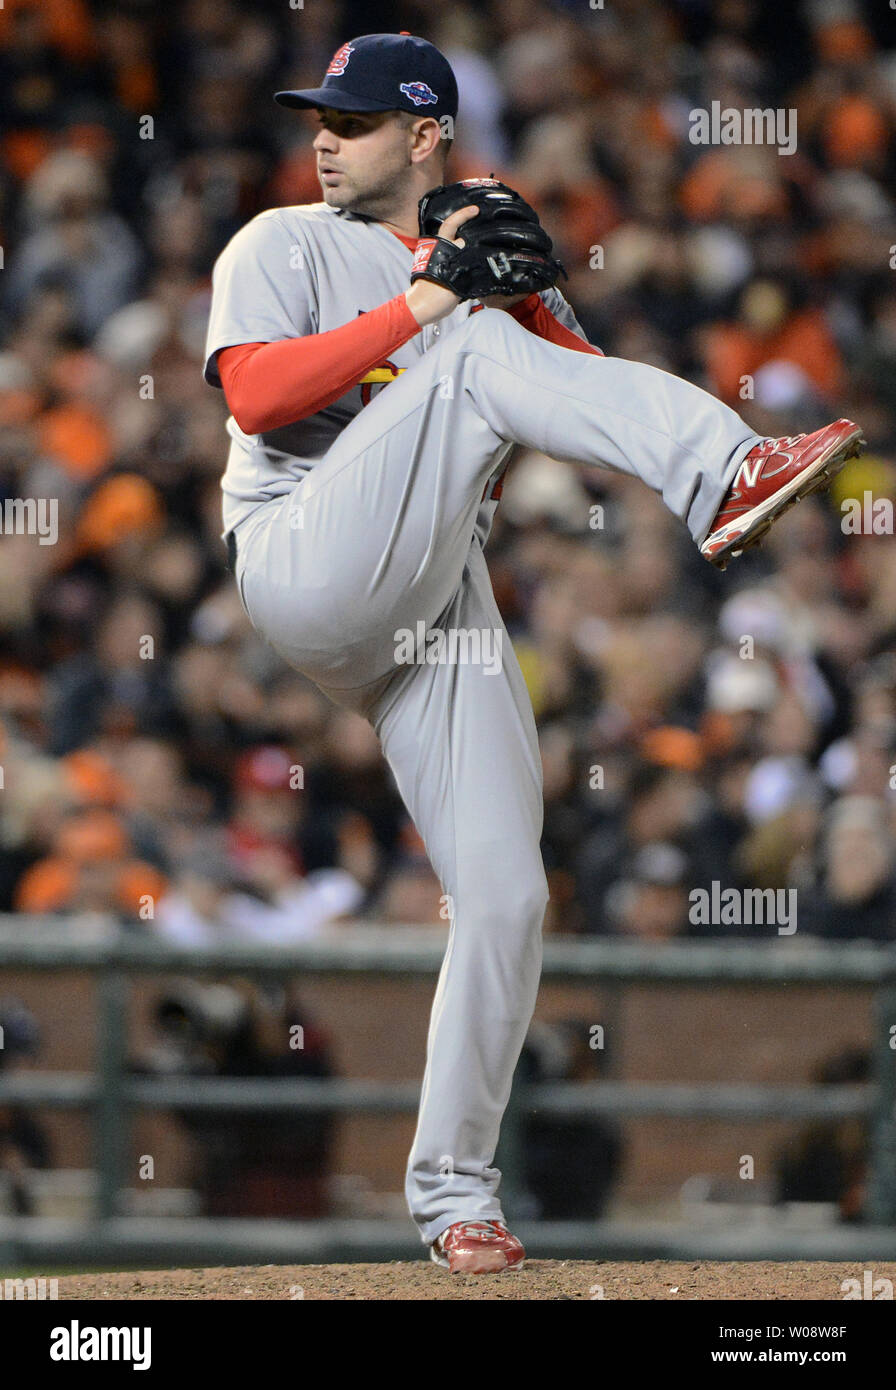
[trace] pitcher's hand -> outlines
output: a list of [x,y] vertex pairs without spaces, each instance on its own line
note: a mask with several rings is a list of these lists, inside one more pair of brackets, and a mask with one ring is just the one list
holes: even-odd
[[[405,293],[406,303],[421,327],[435,322],[451,313],[461,300],[446,287],[427,280],[416,280]],[[460,246],[466,244],[456,235],[463,223],[478,215],[479,209],[473,204],[454,211],[440,226],[439,236]]]

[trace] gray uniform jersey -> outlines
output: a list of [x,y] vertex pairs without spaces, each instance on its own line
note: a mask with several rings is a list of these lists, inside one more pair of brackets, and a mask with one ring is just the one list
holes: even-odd
[[[413,252],[382,224],[321,203],[272,209],[257,215],[231,239],[214,266],[212,303],[206,343],[205,380],[221,387],[215,355],[226,347],[255,342],[272,342],[330,331],[395,297],[408,288]],[[390,379],[415,363],[424,352],[467,319],[476,302],[467,301],[437,325],[427,327],[393,353],[388,361],[324,409],[296,423],[258,435],[247,435],[231,416],[226,426],[232,441],[223,481],[225,531],[236,525],[264,500],[289,493],[297,481],[322,458],[341,432]],[[569,305],[555,288],[541,296],[559,322],[585,339]],[[486,531],[495,507],[484,506],[477,530]]]
[[[698,537],[705,534],[738,467],[757,437],[734,412],[689,384],[649,366],[577,351],[543,340],[502,312],[465,303],[439,323],[416,334],[363,382],[308,419],[250,438],[230,419],[231,450],[224,480],[225,528],[235,528],[235,577],[248,615],[277,652],[335,700],[369,718],[449,904],[449,940],[431,1017],[419,1120],[405,1180],[409,1206],[426,1244],[456,1221],[503,1220],[493,1159],[500,1121],[537,992],[547,886],[539,848],[542,825],[541,768],[535,724],[525,682],[496,604],[482,548],[495,508],[494,483],[516,445],[640,477]],[[219,385],[214,354],[229,345],[280,340],[334,329],[404,292],[413,253],[383,225],[320,205],[267,211],[237,234],[216,263],[206,376]],[[563,325],[584,337],[561,294],[551,290],[542,297]]]

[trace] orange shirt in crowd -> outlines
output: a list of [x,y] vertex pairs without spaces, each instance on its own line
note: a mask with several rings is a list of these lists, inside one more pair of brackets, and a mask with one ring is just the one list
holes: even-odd
[[765,363],[782,359],[792,362],[803,370],[823,395],[832,397],[843,391],[843,364],[836,345],[821,312],[813,309],[792,314],[777,332],[763,336],[738,323],[722,323],[710,327],[706,334],[706,365],[714,392],[728,403],[737,403],[744,375],[754,375]]

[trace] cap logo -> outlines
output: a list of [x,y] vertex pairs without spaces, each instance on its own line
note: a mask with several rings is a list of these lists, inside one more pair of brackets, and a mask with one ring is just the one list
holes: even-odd
[[350,57],[354,50],[350,44],[346,43],[339,48],[334,55],[326,72],[325,76],[340,75],[344,72]]
[[426,83],[417,81],[416,82],[400,84],[400,91],[418,106],[424,104],[433,104],[438,102],[438,97]]

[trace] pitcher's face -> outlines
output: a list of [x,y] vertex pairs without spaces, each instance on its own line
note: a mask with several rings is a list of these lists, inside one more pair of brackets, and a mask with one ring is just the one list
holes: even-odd
[[403,201],[412,162],[411,153],[414,143],[414,128],[401,119],[401,112],[345,112],[324,108],[317,111],[320,128],[313,143],[324,201],[330,206],[382,218]]

